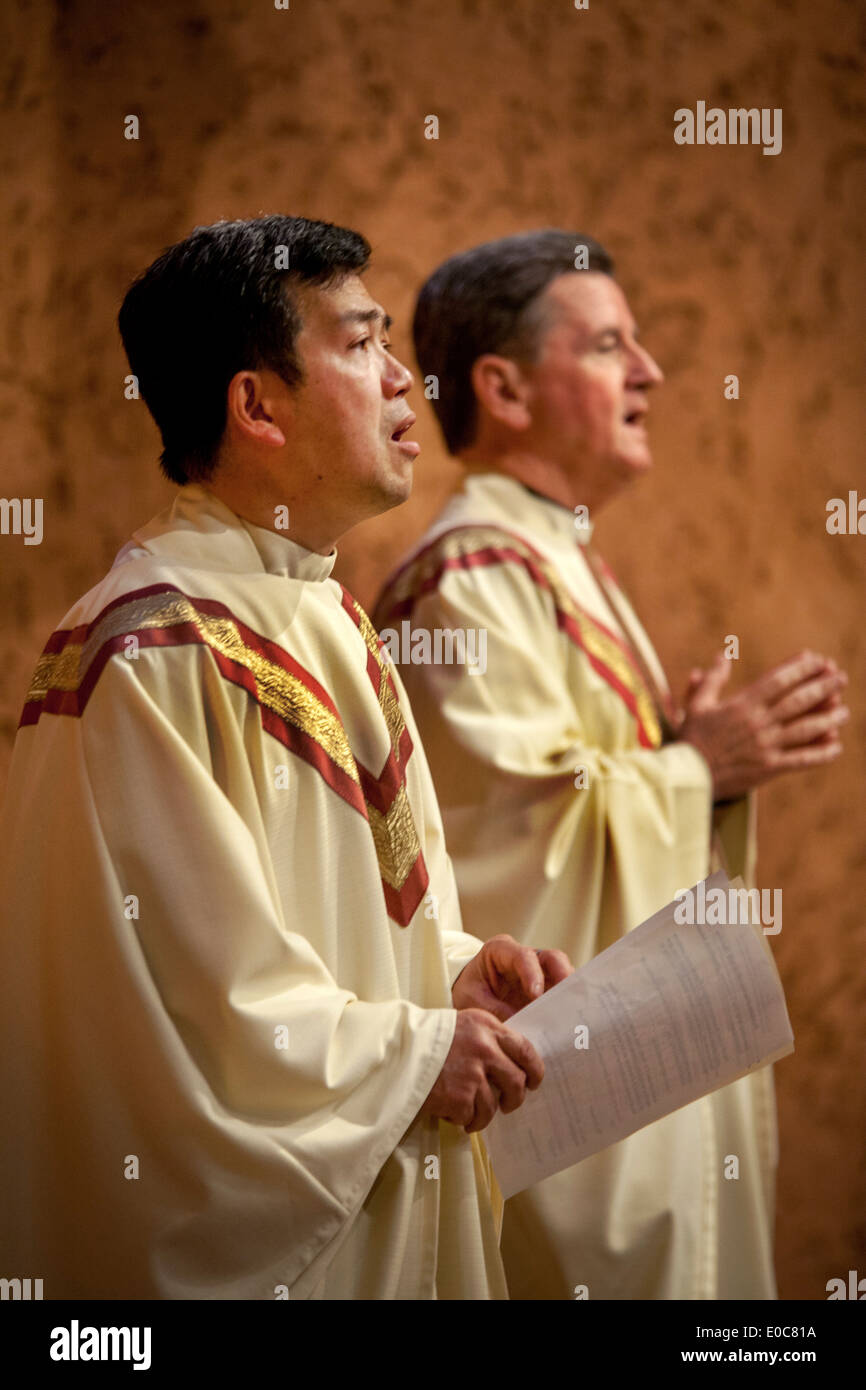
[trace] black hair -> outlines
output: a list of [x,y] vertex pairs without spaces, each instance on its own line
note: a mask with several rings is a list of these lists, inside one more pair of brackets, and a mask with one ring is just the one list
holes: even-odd
[[178,485],[211,477],[225,429],[227,386],[237,371],[270,368],[292,386],[304,379],[295,344],[302,322],[291,292],[293,284],[328,286],[353,273],[360,275],[369,263],[370,246],[360,234],[329,223],[274,214],[247,220],[223,221],[195,228],[188,237],[165,250],[130,286],[119,312],[118,325],[133,375],[162,436],[161,470]]

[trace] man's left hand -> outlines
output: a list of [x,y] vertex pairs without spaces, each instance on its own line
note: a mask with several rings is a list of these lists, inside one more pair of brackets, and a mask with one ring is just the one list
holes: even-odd
[[486,942],[482,948],[463,969],[452,987],[452,999],[455,1009],[483,1008],[504,1022],[519,1010],[570,975],[574,969],[567,955],[559,950],[536,950],[522,946],[511,935],[497,935]]

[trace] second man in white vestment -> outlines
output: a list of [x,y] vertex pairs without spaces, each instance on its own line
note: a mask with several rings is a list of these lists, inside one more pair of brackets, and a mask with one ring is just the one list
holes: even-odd
[[[805,652],[731,700],[721,695],[729,663],[694,672],[684,711],[676,710],[655,652],[624,594],[593,548],[595,517],[651,464],[644,421],[648,390],[662,381],[659,369],[643,347],[606,252],[589,237],[549,231],[503,239],[451,258],[433,274],[421,292],[415,316],[415,348],[449,449],[466,466],[465,482],[388,583],[373,617],[401,668],[433,771],[467,928],[482,938],[509,931],[529,945],[555,943],[580,966],[720,864],[749,878],[755,863],[750,789],[771,774],[829,762],[838,753],[843,675],[821,657]],[[689,1106],[506,1202],[502,1247],[513,1298],[774,1298],[773,1211],[777,1140],[771,1069],[767,1068]],[[425,635],[450,634],[451,660],[414,660]]]

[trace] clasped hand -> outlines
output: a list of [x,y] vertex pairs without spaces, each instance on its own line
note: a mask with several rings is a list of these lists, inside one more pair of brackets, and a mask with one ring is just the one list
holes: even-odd
[[841,753],[840,729],[850,716],[841,694],[848,676],[831,660],[807,650],[774,668],[732,697],[722,698],[721,692],[730,674],[731,662],[721,654],[708,672],[693,670],[685,699],[685,711],[678,732],[678,740],[693,744],[706,760],[712,773],[714,799],[720,801],[735,798],[778,774],[824,765]]
[[469,1132],[484,1129],[499,1109],[509,1114],[523,1103],[527,1089],[536,1089],[545,1074],[542,1060],[527,1038],[507,1026],[506,1019],[572,973],[573,968],[565,953],[557,950],[535,950],[522,946],[507,934],[491,938],[467,964],[452,987],[452,1000],[457,1011],[455,1031],[450,1051],[421,1113],[461,1125]]

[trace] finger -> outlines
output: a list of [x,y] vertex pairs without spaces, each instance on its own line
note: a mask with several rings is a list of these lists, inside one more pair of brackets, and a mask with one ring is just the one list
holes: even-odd
[[836,740],[825,744],[815,744],[799,749],[786,752],[779,750],[775,757],[769,762],[766,776],[770,777],[791,771],[803,770],[828,764],[836,759],[842,751],[842,743]]
[[544,972],[539,962],[536,952],[530,948],[521,946],[510,937],[492,938],[489,944],[491,961],[498,974],[505,979],[517,983],[528,1000],[532,1000],[544,992],[545,984]]
[[844,698],[844,690],[848,683],[848,678],[846,673],[840,673],[842,680],[841,686],[825,699],[814,707],[812,713],[822,713],[842,706]]
[[523,1035],[503,1025],[498,1037],[498,1041],[503,1052],[525,1073],[527,1086],[531,1089],[536,1089],[540,1085],[544,1075],[544,1066],[543,1061],[530,1041]]
[[[521,999],[515,1004],[509,1000],[498,997],[487,980],[482,978],[473,982],[471,993],[471,1002],[463,1007],[483,1010],[487,1013],[493,1015],[499,1022],[504,1023],[508,1021],[518,1009],[525,1006],[525,1000]],[[501,978],[497,976],[495,983],[497,988],[504,989]]]
[[780,664],[766,673],[755,682],[751,689],[769,704],[778,700],[794,687],[807,680],[824,674],[826,662],[823,657],[811,651],[806,650]]
[[811,715],[787,723],[781,726],[778,737],[778,746],[785,748],[807,745],[837,732],[842,725],[847,722],[850,716],[849,710],[844,707],[825,714]]
[[485,1081],[480,1081],[476,1092],[474,1113],[472,1120],[464,1128],[467,1133],[477,1132],[485,1128],[496,1114],[498,1106],[498,1096],[494,1095],[490,1085]]
[[563,951],[556,949],[543,949],[535,951],[544,974],[546,990],[559,983],[574,972],[574,968],[567,954]]
[[693,709],[697,711],[710,707],[717,702],[720,694],[730,677],[731,669],[731,663],[722,652],[718,654],[710,670],[705,673],[695,692],[692,702]]
[[813,713],[823,713],[835,708],[841,707],[843,698],[841,691],[836,691],[824,701],[815,706]]
[[699,668],[694,668],[690,673],[688,679],[682,702],[685,706],[688,704],[703,680],[704,674],[703,670]]
[[775,701],[771,702],[770,708],[773,718],[784,722],[814,709],[835,694],[841,691],[843,684],[839,674],[826,674],[817,678],[804,681]]
[[818,747],[826,747],[835,746],[841,751],[843,746],[838,731],[834,729],[822,736],[814,740],[809,746]]
[[487,1083],[496,1094],[497,1102],[503,1113],[510,1113],[517,1109],[524,1101],[527,1088],[527,1080],[525,1072],[509,1058],[501,1049],[497,1056],[488,1061],[486,1068]]

